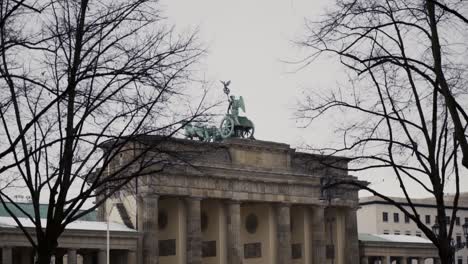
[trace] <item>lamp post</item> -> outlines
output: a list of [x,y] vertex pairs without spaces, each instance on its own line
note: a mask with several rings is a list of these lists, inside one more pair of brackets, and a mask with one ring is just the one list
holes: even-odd
[[[462,226],[464,237],[465,235],[465,242],[455,244],[453,238],[451,238],[450,249],[450,251],[452,255],[452,260],[454,264],[455,262],[455,253],[460,250],[466,247],[468,248],[468,222],[465,222]],[[432,229],[433,233],[437,236],[439,236],[440,227],[437,222],[432,226]]]
[[110,227],[109,229],[110,221],[110,216],[115,205],[115,203],[111,203],[111,206],[109,211],[107,214],[107,224],[106,241],[106,260],[107,264],[110,264]]

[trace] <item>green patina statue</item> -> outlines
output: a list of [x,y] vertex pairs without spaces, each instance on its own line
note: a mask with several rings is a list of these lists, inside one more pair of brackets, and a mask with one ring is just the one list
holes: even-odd
[[237,137],[254,139],[254,130],[255,130],[253,122],[244,116],[239,116],[239,108],[245,113],[245,104],[242,96],[236,99],[235,95],[230,95],[230,91],[228,87],[230,83],[230,81],[225,82],[221,81],[224,87],[224,92],[228,97],[229,105],[228,110],[226,115],[221,122],[220,129],[222,138]]
[[254,130],[255,130],[253,122],[244,116],[239,116],[239,108],[245,113],[245,105],[242,95],[237,99],[234,95],[230,95],[230,90],[228,87],[231,82],[229,81],[225,82],[221,81],[224,87],[224,93],[228,96],[229,105],[226,114],[222,120],[219,129],[214,126],[210,126],[210,127],[198,124],[193,125],[189,123],[185,127],[185,137],[189,139],[197,139],[204,142],[218,142],[225,138],[236,137],[254,139]]
[[222,139],[221,135],[218,128],[216,126],[212,126],[208,127],[209,126],[199,125],[200,124],[193,125],[189,123],[184,127],[185,129],[185,137],[192,140],[195,138],[201,141],[206,142],[214,142],[221,141]]

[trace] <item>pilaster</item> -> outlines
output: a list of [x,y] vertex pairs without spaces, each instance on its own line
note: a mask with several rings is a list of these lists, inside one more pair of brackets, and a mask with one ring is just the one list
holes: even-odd
[[77,264],[77,250],[75,249],[68,249],[67,252],[67,264]]
[[127,254],[127,263],[130,264],[137,264],[137,259],[136,252],[134,251],[128,251]]
[[143,196],[140,204],[142,210],[138,210],[142,213],[140,216],[142,215],[141,224],[138,228],[141,228],[143,235],[143,256],[144,264],[158,264],[159,262],[158,258],[159,254],[158,239],[158,199],[159,199],[158,195],[152,194]]
[[345,263],[353,263],[354,260],[359,259],[359,243],[358,239],[357,220],[357,213],[356,215],[357,208],[346,208],[345,211],[345,249]]
[[107,264],[107,258],[106,256],[107,254],[105,249],[102,249],[98,251],[98,264]]
[[284,203],[280,203],[277,207],[277,226],[278,250],[277,254],[278,264],[290,264],[292,260],[291,249],[291,237],[290,208],[290,204]]
[[326,254],[325,249],[326,251],[325,227],[325,210],[324,206],[316,206],[312,208],[312,215],[311,219],[312,225],[312,256],[313,264],[321,264],[326,263]]
[[12,264],[13,257],[12,248],[7,246],[2,248],[2,264]]
[[241,221],[240,202],[232,200],[227,202],[228,215],[227,218],[227,233],[228,255],[228,264],[243,264],[241,241],[240,236],[241,225]]
[[201,199],[196,197],[191,197],[186,199],[187,209],[187,264],[202,264],[201,249],[202,244],[201,237]]

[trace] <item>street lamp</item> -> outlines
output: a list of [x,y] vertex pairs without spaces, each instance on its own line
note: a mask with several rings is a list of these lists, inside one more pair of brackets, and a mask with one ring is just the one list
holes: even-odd
[[462,227],[463,231],[465,237],[467,242],[468,242],[468,221],[466,221],[463,225]]
[[436,236],[440,236],[439,235],[440,228],[437,222],[432,226],[432,230],[433,232]]
[[106,242],[107,245],[106,250],[106,256],[107,264],[110,264],[110,227],[109,229],[110,221],[110,217],[113,209],[116,204],[117,203],[112,202],[111,205],[111,207],[108,213],[107,214],[107,225]]
[[[465,238],[466,241],[462,243],[458,243],[456,244],[453,239],[454,238],[451,238],[450,249],[453,255],[452,261],[453,260],[455,263],[455,253],[460,250],[466,247],[468,247],[468,222],[465,222],[462,226],[463,231]],[[440,227],[437,222],[432,226],[432,229],[433,233],[437,236],[439,236],[440,228]]]

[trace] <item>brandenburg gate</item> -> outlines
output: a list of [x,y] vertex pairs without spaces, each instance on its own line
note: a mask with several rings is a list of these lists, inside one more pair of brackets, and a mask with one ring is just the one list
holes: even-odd
[[[358,180],[347,173],[348,159],[341,157],[328,157],[299,152],[285,144],[254,140],[254,123],[246,117],[239,115],[241,109],[245,113],[244,98],[231,95],[228,82],[222,82],[229,104],[228,109],[219,127],[187,124],[185,128],[186,139],[169,139],[158,136],[143,136],[136,142],[130,142],[109,166],[109,172],[117,169],[135,156],[135,146],[155,146],[158,151],[153,158],[158,159],[176,156],[175,161],[161,172],[144,174],[100,208],[101,218],[110,217],[138,230],[142,236],[138,246],[138,264],[254,264],[347,264],[359,262],[359,251],[356,212],[358,204],[358,190],[351,187],[332,188],[324,192],[323,183],[338,180]],[[116,203],[118,210],[110,210]]]
[[[138,230],[142,235],[139,244],[138,263],[145,264],[285,264],[340,264],[359,263],[359,254],[356,217],[358,202],[358,190],[351,187],[335,188],[329,199],[324,199],[321,183],[324,179],[356,179],[346,173],[348,159],[339,157],[328,157],[295,151],[289,145],[271,142],[239,138],[228,138],[220,142],[204,142],[182,139],[171,139],[162,143],[161,148],[177,150],[181,162],[166,169],[161,173],[142,176],[99,209],[103,219],[109,214],[111,218]],[[109,168],[114,169],[132,155],[132,150],[129,146]],[[159,136],[145,136],[144,141],[150,143],[159,140]],[[110,208],[115,205],[119,208],[110,212]],[[334,167],[324,166],[324,161]]]

